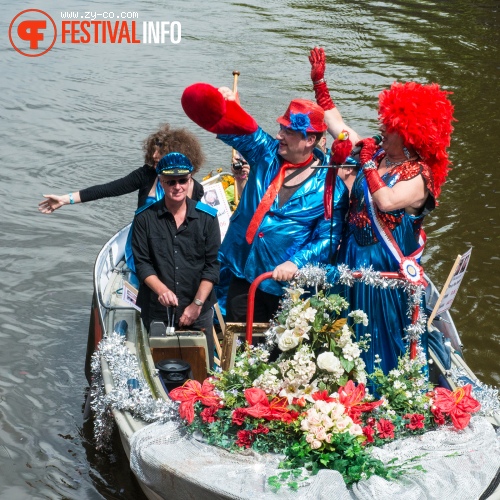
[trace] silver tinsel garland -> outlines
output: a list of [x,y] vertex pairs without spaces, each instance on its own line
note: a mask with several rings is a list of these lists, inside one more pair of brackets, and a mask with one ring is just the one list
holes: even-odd
[[[91,407],[94,413],[94,437],[97,449],[105,449],[109,444],[114,422],[112,410],[128,411],[135,417],[148,423],[172,420],[180,422],[180,418],[178,414],[178,403],[165,401],[161,399],[154,399],[152,394],[139,368],[137,357],[131,353],[125,344],[125,338],[118,334],[112,333],[101,341],[92,356],[91,366],[92,372],[91,399]],[[114,382],[114,388],[106,395],[101,370],[101,358],[106,360]]]
[[415,307],[419,306],[417,321],[411,324],[405,328],[406,335],[406,339],[410,341],[414,340],[418,341],[421,335],[425,332],[427,319],[422,307],[420,307],[424,293],[424,288],[420,285],[415,285],[406,280],[400,279],[386,278],[382,276],[380,272],[374,270],[371,266],[367,268],[362,268],[355,272],[361,273],[361,277],[355,277],[354,272],[349,269],[345,264],[338,265],[339,279],[339,283],[352,287],[356,281],[366,285],[386,289],[393,289],[400,288],[407,294],[408,298],[407,316],[411,321]]
[[471,383],[474,398],[481,403],[481,408],[478,414],[487,417],[491,417],[495,415],[500,415],[500,395],[498,389],[487,385],[478,380],[472,380],[463,368],[453,367],[450,371],[451,378],[452,378],[459,388]]

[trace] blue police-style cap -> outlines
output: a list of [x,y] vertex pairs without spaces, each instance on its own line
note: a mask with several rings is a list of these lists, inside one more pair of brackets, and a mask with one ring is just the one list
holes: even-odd
[[157,174],[161,175],[174,176],[186,175],[192,172],[194,167],[189,159],[184,155],[180,153],[174,152],[166,155],[159,161],[156,170]]

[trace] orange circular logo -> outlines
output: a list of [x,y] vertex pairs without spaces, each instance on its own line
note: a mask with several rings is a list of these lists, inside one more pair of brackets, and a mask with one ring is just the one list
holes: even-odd
[[12,20],[9,27],[9,40],[14,49],[21,54],[28,57],[39,57],[50,51],[56,42],[57,34],[57,29],[54,20],[44,11],[37,9],[27,9],[17,14]]

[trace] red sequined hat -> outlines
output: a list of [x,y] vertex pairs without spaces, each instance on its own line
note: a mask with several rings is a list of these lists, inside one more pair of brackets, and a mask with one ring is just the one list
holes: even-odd
[[307,133],[320,133],[327,130],[327,126],[324,120],[324,110],[314,102],[303,99],[293,99],[290,103],[284,115],[278,118],[277,122],[286,127],[301,132],[305,135]]

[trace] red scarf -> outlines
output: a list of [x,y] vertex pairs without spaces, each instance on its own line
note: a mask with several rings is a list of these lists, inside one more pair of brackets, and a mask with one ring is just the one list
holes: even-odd
[[312,162],[313,158],[312,153],[307,160],[298,164],[292,164],[285,161],[282,165],[280,170],[267,189],[254,214],[247,229],[246,236],[246,240],[248,244],[252,244],[258,229],[265,215],[269,210],[283,184],[286,170],[292,168],[300,168],[305,166]]

